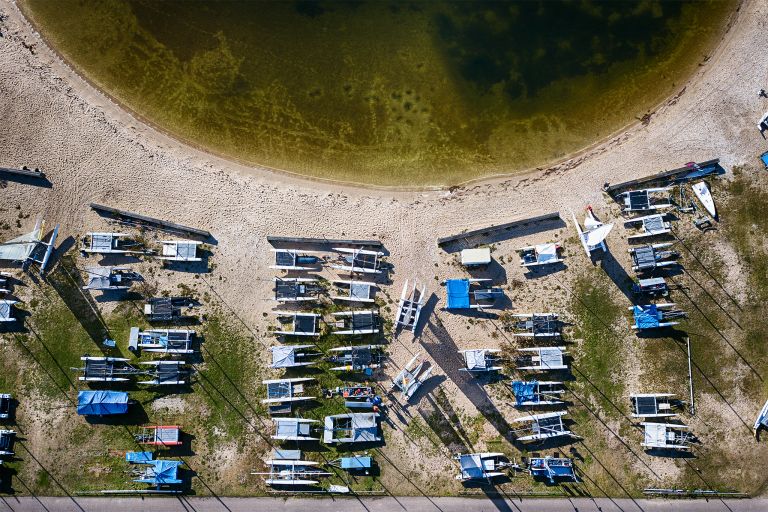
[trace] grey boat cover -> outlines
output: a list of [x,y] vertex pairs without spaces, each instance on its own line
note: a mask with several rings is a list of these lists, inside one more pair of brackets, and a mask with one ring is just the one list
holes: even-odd
[[351,415],[352,428],[353,432],[352,437],[352,442],[371,442],[379,440],[377,423],[376,422],[376,415],[372,413],[355,413]]
[[272,368],[282,368],[291,367],[296,365],[295,356],[295,347],[289,346],[277,346],[271,348],[272,352]]
[[310,424],[308,423],[295,421],[294,419],[281,419],[276,422],[276,437],[292,437],[303,436],[305,437],[310,435]]

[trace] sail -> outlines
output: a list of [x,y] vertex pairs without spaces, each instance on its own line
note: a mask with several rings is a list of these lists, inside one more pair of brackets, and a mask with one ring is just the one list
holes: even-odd
[[590,231],[585,234],[585,242],[588,247],[593,248],[597,246],[602,243],[612,229],[614,224],[607,224]]
[[26,261],[39,242],[41,242],[42,234],[42,222],[38,219],[34,230],[4,243],[0,244],[0,260],[21,261]]
[[589,231],[593,230],[603,225],[603,223],[596,219],[591,209],[589,209],[586,214],[585,219],[584,225],[586,230]]

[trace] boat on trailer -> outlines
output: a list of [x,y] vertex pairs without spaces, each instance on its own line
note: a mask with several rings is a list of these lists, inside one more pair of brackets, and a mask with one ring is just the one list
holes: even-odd
[[533,457],[528,460],[528,470],[533,478],[546,478],[550,484],[554,484],[559,480],[567,479],[573,481],[577,481],[572,460],[569,458],[545,456],[547,457]]
[[430,376],[433,368],[425,361],[421,361],[417,363],[420,353],[417,353],[405,366],[393,380],[391,388],[398,389],[406,400],[410,400],[421,386]]
[[254,472],[250,474],[265,476],[265,484],[275,487],[285,486],[290,487],[312,486],[320,484],[318,478],[332,476],[332,473],[319,469],[320,463],[315,461],[302,460],[302,450],[289,450],[275,448],[272,453],[271,458],[264,460],[270,471],[264,472]]
[[555,347],[538,347],[518,348],[517,350],[521,354],[516,358],[517,370],[539,371],[562,370],[568,369],[567,363],[565,365],[564,356],[566,352],[564,345]]
[[648,394],[631,394],[630,399],[632,407],[632,417],[639,418],[655,418],[672,417],[678,415],[674,410],[674,394],[666,393],[652,393]]
[[424,287],[420,287],[418,282],[414,281],[413,286],[409,293],[408,280],[406,280],[403,287],[398,305],[398,309],[396,319],[396,325],[415,332],[417,327],[422,307],[424,306],[426,294]]
[[636,240],[642,238],[667,234],[671,232],[671,222],[665,220],[665,214],[659,214],[655,214],[629,219],[625,222],[625,226],[630,227],[634,229],[634,234],[628,235],[628,240]]
[[535,267],[559,263],[564,260],[559,257],[560,245],[555,243],[546,243],[517,249],[520,259],[520,265],[523,267]]
[[641,424],[644,428],[644,438],[640,445],[651,450],[663,450],[686,451],[690,451],[690,445],[693,439],[689,426],[681,424],[642,422]]
[[278,327],[273,333],[277,335],[290,336],[319,336],[320,334],[318,327],[321,315],[316,313],[293,311],[274,311],[273,313],[277,317]]
[[627,308],[632,311],[634,320],[633,328],[639,331],[643,330],[673,326],[680,322],[674,320],[686,317],[685,311],[675,309],[676,303],[658,303],[660,304],[637,305]]
[[557,381],[533,381],[513,381],[510,384],[515,400],[515,407],[531,407],[555,405],[564,403],[562,396],[565,392],[563,382]]
[[645,245],[631,248],[627,251],[630,253],[633,263],[632,270],[636,272],[651,272],[658,268],[676,265],[679,253],[668,249],[674,244],[671,242],[666,242],[657,244]]
[[640,279],[635,283],[633,284],[632,289],[633,293],[637,295],[645,295],[651,297],[665,297],[669,295],[669,288],[664,277],[656,277],[654,278]]
[[528,314],[514,314],[510,316],[518,320],[513,323],[514,332],[514,336],[521,337],[542,337],[553,338],[561,336],[562,323],[559,319],[559,315],[554,313],[530,313]]
[[373,292],[376,288],[376,284],[372,282],[368,282],[352,280],[336,280],[331,283],[337,288],[337,294],[330,297],[332,300],[373,303],[375,298],[372,298]]
[[333,333],[339,335],[351,335],[374,334],[379,333],[379,314],[374,310],[356,310],[352,311],[333,312],[334,321],[331,325],[333,328]]
[[482,373],[501,371],[504,367],[500,365],[501,359],[498,355],[502,350],[496,349],[482,348],[484,349],[478,349],[462,350],[458,352],[462,355],[466,366],[459,371],[465,371],[475,375]]
[[381,259],[385,254],[382,252],[362,249],[340,248],[333,248],[333,250],[341,253],[339,262],[330,266],[339,270],[344,270],[353,273],[357,272],[362,273],[373,273],[378,274],[382,272],[381,267]]
[[[49,262],[59,230],[59,225],[57,224],[52,232],[48,242],[43,241],[44,229],[45,224],[42,218],[38,218],[32,231],[30,232],[0,244],[0,260],[11,261],[22,265],[22,268],[26,270],[32,262],[40,264],[39,271],[40,275],[43,275]],[[45,248],[41,255],[39,250],[40,246]]]
[[132,238],[127,233],[105,232],[89,232],[81,239],[81,252],[88,254],[118,254],[122,255],[141,254],[151,254],[142,243]]
[[128,267],[107,266],[99,267],[97,266],[85,267],[88,281],[86,285],[82,287],[85,290],[118,291],[123,291],[128,290],[131,286],[133,281],[138,281],[141,277],[138,273],[131,271]]
[[672,187],[660,187],[638,190],[633,190],[620,193],[616,196],[616,200],[624,205],[623,212],[648,211],[670,208],[674,206],[671,202],[670,195]]
[[464,278],[460,279],[449,279],[445,281],[447,296],[445,310],[457,310],[492,308],[495,304],[504,294],[502,289],[497,287],[485,288],[485,283],[491,283],[491,279]]
[[565,427],[562,417],[566,415],[568,411],[558,411],[554,412],[534,415],[513,419],[512,423],[519,425],[511,430],[517,441],[523,442],[534,441],[540,441],[557,437],[575,437],[573,433]]
[[308,271],[320,269],[321,259],[314,255],[319,253],[319,251],[310,251],[294,249],[271,249],[274,255],[274,264],[268,268],[289,271]]
[[363,371],[367,373],[382,366],[384,345],[364,345],[360,346],[348,346],[332,348],[329,350],[332,354],[326,359],[331,363],[339,365],[329,368],[333,371]]
[[495,452],[481,452],[483,453],[459,454],[455,455],[453,459],[459,461],[460,472],[454,479],[464,482],[476,480],[490,480],[497,477],[503,477],[507,475],[504,470],[514,466],[503,453]]

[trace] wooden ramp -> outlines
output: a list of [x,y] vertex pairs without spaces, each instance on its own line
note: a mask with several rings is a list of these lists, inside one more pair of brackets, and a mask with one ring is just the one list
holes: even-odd
[[277,243],[299,244],[342,245],[368,246],[375,247],[383,247],[382,241],[377,240],[349,239],[310,238],[298,237],[267,236],[267,241],[273,245]]
[[528,218],[521,219],[501,224],[463,232],[455,235],[439,238],[437,242],[438,246],[442,247],[450,243],[478,236],[487,236],[502,231],[510,231],[517,228],[536,223],[556,220],[561,218],[558,211]]
[[[685,167],[664,171],[653,175],[608,186],[604,189],[608,194],[613,195],[618,192],[628,189],[642,186],[646,186],[655,182],[670,182],[687,174],[698,170],[694,167],[683,166]],[[720,174],[724,173],[724,169],[719,165],[719,158],[695,164],[700,170],[713,169],[713,174]]]
[[45,179],[45,173],[37,169],[31,170],[25,167],[21,169],[8,168],[0,167],[0,173],[3,173],[16,175],[36,178]]
[[97,211],[113,217],[120,222],[133,225],[146,226],[151,226],[165,231],[198,237],[205,239],[212,239],[211,233],[207,231],[178,224],[110,207],[94,203],[90,203],[90,207]]

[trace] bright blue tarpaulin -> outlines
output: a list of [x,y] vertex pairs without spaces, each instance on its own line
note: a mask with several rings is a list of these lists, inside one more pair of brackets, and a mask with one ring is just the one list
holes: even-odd
[[179,484],[183,482],[178,478],[178,467],[183,462],[172,460],[154,460],[146,463],[147,465],[151,466],[140,478],[133,481],[156,485]]
[[644,306],[634,306],[633,312],[634,314],[635,326],[639,329],[646,329],[659,327],[660,321],[660,315],[656,305],[654,304]]
[[153,460],[153,452],[126,452],[126,459],[129,463],[133,463],[140,464],[147,463]]
[[525,402],[532,402],[536,400],[535,390],[537,386],[537,381],[523,382],[525,381],[514,381],[512,384],[513,392],[518,406],[521,405]]
[[446,281],[447,297],[447,309],[466,309],[470,308],[470,299],[469,290],[470,284],[468,279],[450,279]]
[[768,152],[764,153],[760,156],[761,161],[762,161],[766,168],[768,168]]
[[80,391],[78,394],[78,400],[77,413],[80,415],[103,415],[122,414],[127,412],[128,406],[128,394],[124,392],[108,391]]

